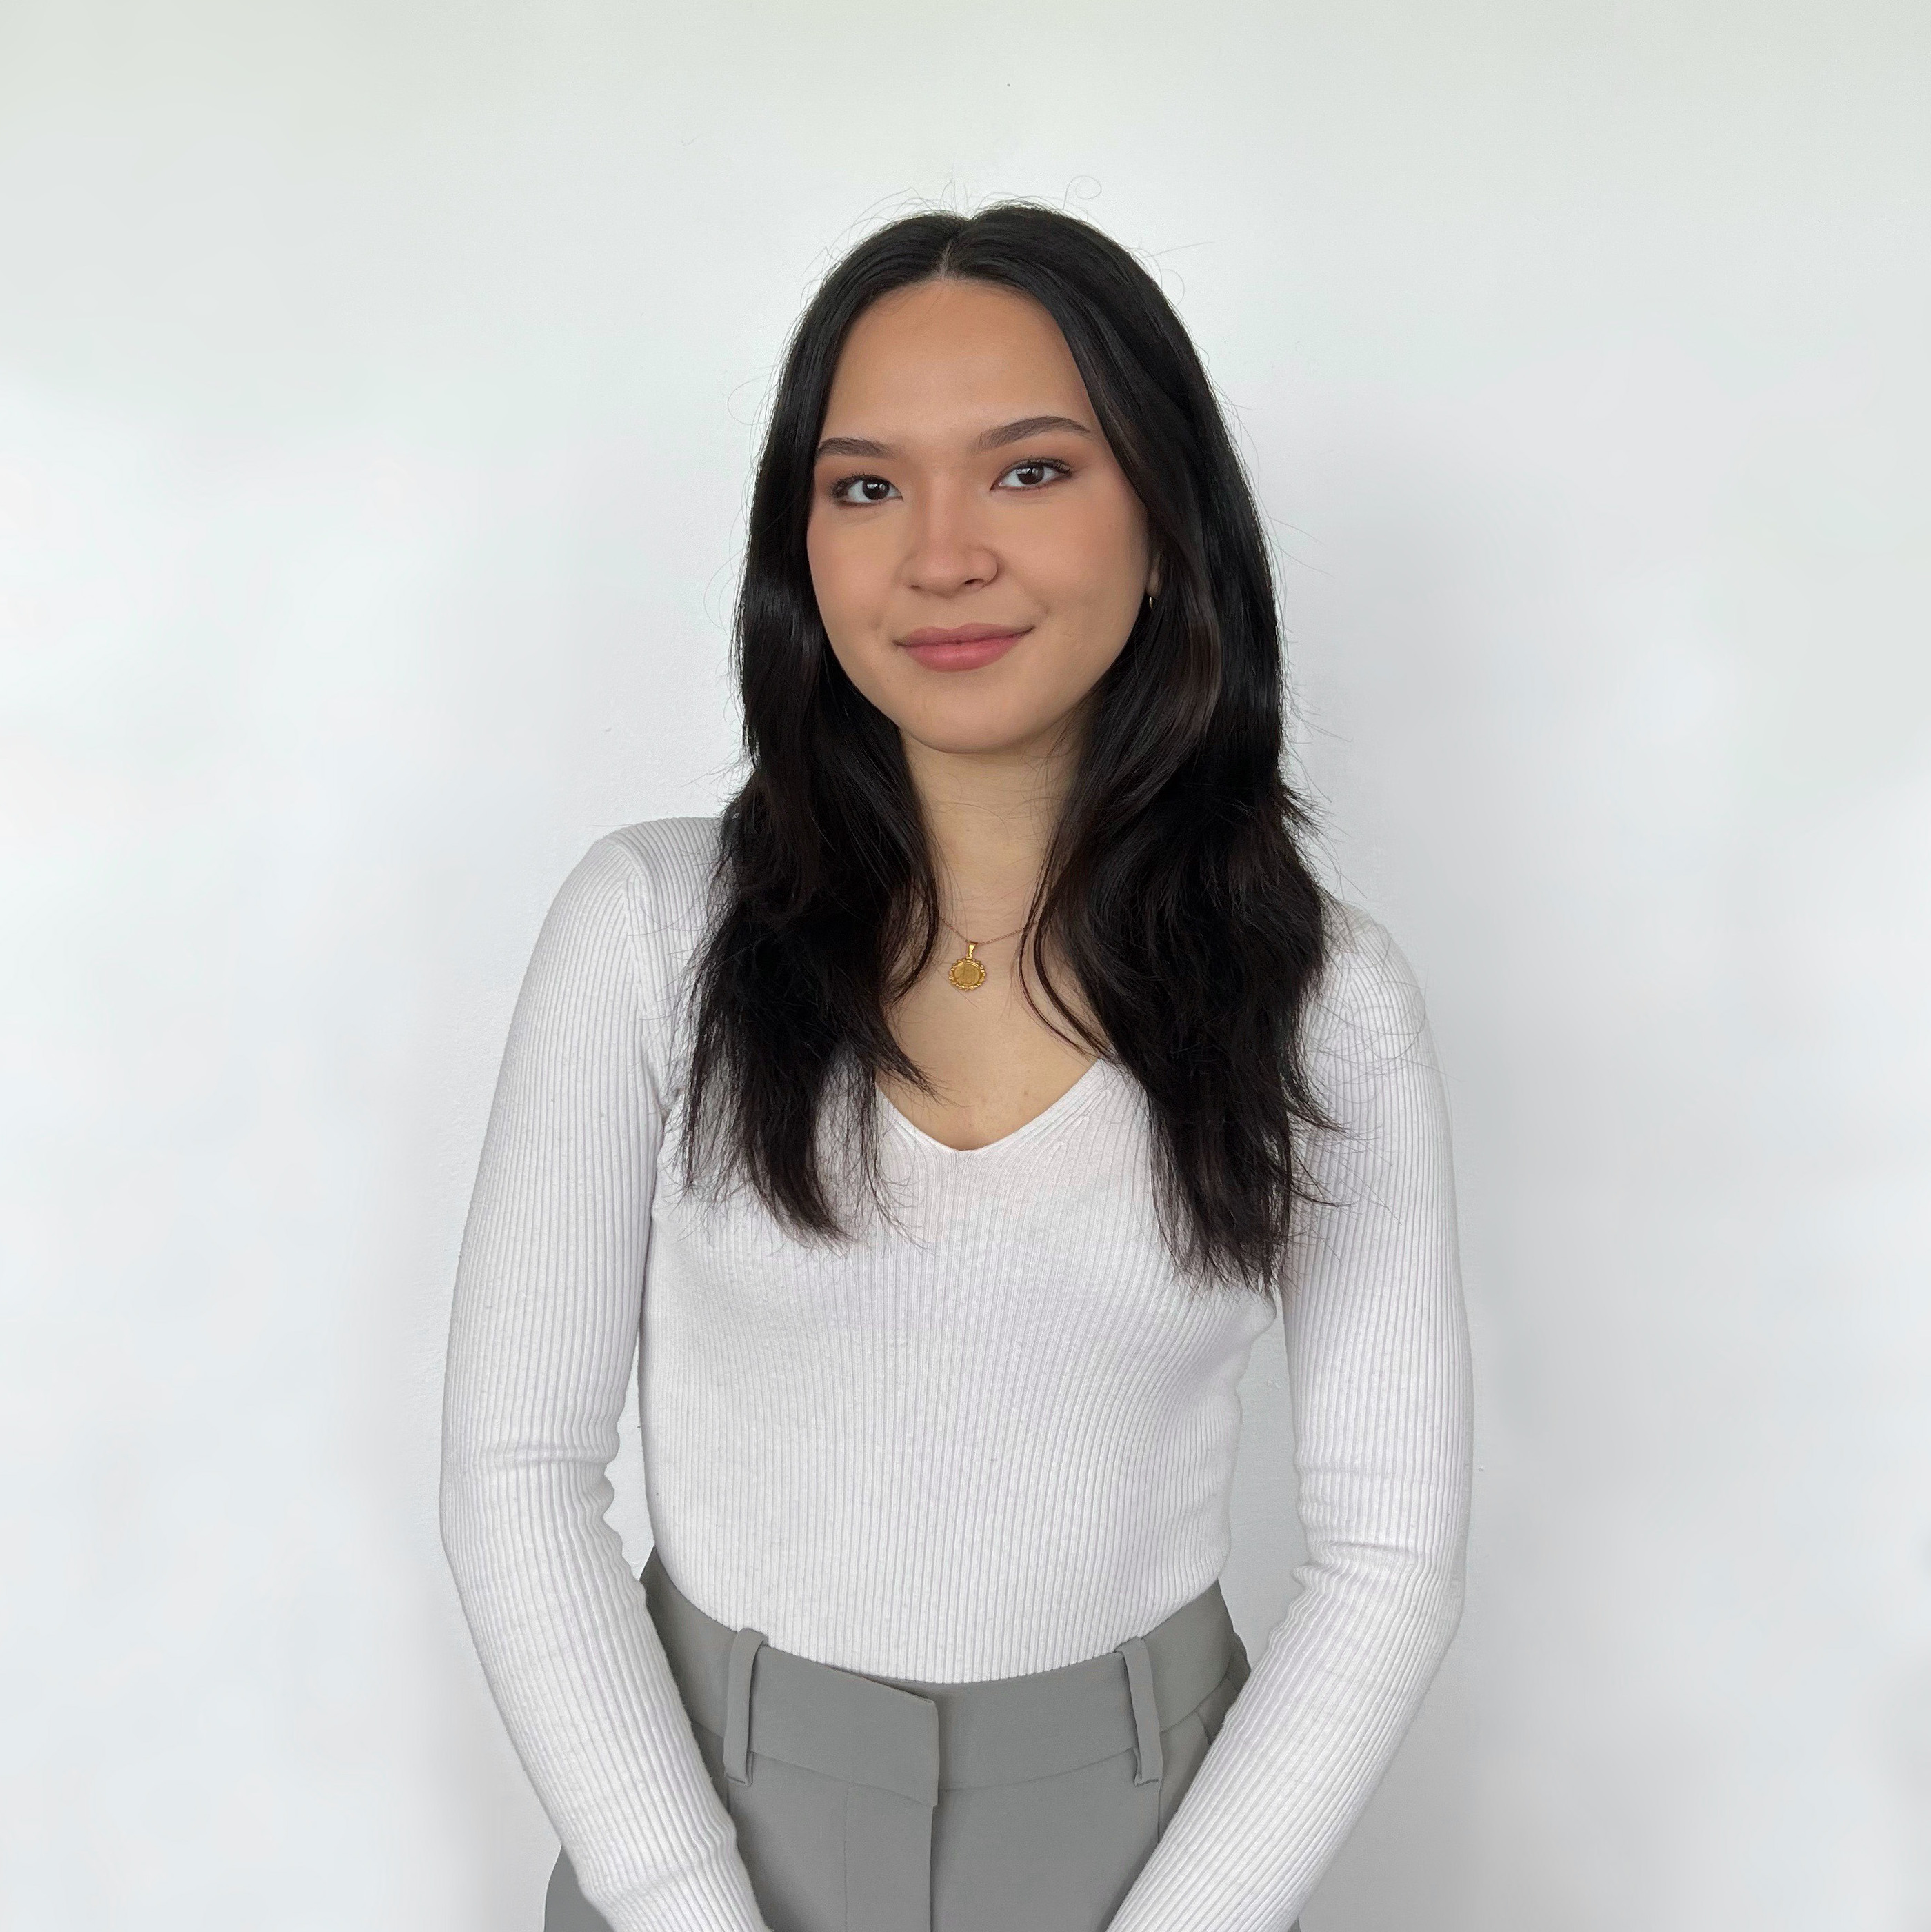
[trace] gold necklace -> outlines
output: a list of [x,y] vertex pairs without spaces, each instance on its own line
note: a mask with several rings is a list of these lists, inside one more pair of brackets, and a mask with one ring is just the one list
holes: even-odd
[[942,916],[941,923],[966,943],[966,954],[951,964],[946,976],[952,986],[961,992],[970,992],[982,988],[988,977],[984,965],[975,956],[979,945],[997,944],[1025,929],[1024,926],[996,938],[982,941],[973,941]]

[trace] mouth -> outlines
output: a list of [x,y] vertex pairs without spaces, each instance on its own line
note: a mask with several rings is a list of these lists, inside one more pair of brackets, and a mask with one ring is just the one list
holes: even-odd
[[1030,631],[1031,626],[1010,628],[978,623],[953,628],[925,627],[913,631],[899,640],[899,646],[927,668],[943,671],[963,671],[981,668],[1000,658]]

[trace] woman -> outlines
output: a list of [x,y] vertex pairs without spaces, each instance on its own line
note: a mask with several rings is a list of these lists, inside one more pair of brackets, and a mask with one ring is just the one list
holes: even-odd
[[[635,824],[597,841],[562,887],[540,937],[513,1022],[461,1256],[450,1344],[442,1503],[445,1544],[493,1695],[564,1846],[549,1897],[548,1932],[1285,1932],[1387,1764],[1459,1621],[1468,1476],[1468,1373],[1444,1105],[1414,979],[1378,925],[1319,890],[1296,847],[1301,814],[1282,776],[1282,684],[1273,589],[1257,513],[1197,356],[1156,284],[1111,240],[1060,213],[1012,204],[898,221],[858,246],[826,278],[790,344],[757,479],[736,637],[750,776],[721,818]],[[1308,1554],[1300,1593],[1251,1670],[1220,1598],[1243,1366],[1283,1312]],[[639,1341],[646,1486],[656,1546],[639,1586],[603,1515],[631,1353]]]

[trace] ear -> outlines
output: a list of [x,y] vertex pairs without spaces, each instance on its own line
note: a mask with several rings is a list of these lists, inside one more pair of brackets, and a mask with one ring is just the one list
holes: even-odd
[[1159,560],[1156,556],[1150,562],[1146,588],[1146,595],[1150,598],[1158,596],[1161,586],[1161,572]]

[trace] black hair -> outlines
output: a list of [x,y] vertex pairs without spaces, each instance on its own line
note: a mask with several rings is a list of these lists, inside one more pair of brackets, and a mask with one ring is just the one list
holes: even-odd
[[[1123,248],[1089,224],[1042,206],[1008,200],[969,215],[929,212],[894,221],[854,246],[829,272],[790,338],[756,474],[733,646],[750,772],[723,814],[712,915],[691,986],[691,1057],[682,1108],[685,1180],[693,1188],[739,1178],[799,1235],[836,1240],[849,1233],[823,1157],[826,1109],[877,1198],[875,1082],[880,1073],[932,1090],[889,1029],[888,1010],[930,962],[940,932],[935,871],[898,728],[859,693],[836,661],[819,614],[805,550],[816,453],[838,358],[854,321],[882,296],[932,278],[970,278],[1030,296],[1060,327],[1119,466],[1144,508],[1161,585],[1099,685],[1021,942],[1022,980],[1042,988],[1057,1030],[1131,1074],[1147,1099],[1161,1228],[1186,1275],[1272,1294],[1280,1280],[1300,1184],[1294,1126],[1326,1126],[1301,1060],[1302,1010],[1325,962],[1324,900],[1297,842],[1309,819],[1283,772],[1283,671],[1272,570],[1252,490],[1196,350],[1158,284]],[[1072,1016],[1054,992],[1047,942],[1076,978],[1092,1022]]]

